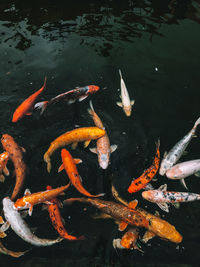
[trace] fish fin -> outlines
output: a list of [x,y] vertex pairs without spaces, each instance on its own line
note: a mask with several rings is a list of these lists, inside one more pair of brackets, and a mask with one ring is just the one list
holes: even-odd
[[193,128],[196,128],[200,123],[200,116],[195,123]]
[[88,140],[84,142],[84,148],[87,148],[91,141],[92,140]]
[[167,184],[164,184],[160,186],[157,190],[162,191],[167,191]]
[[142,242],[146,243],[150,240],[156,236],[152,231],[147,230],[142,238]]
[[159,211],[155,211],[154,215],[159,218],[160,218],[160,215]]
[[135,199],[135,200],[132,201],[128,203],[128,207],[131,209],[135,209],[137,206],[138,202],[139,201]]
[[6,232],[4,231],[8,230],[9,226],[10,228],[10,224],[7,220],[0,228],[0,232]]
[[42,101],[44,102],[39,102],[34,105],[34,109],[41,109],[40,115],[42,115],[46,108],[47,108],[49,101]]
[[25,196],[27,196],[31,194],[30,190],[28,189],[26,189],[24,193]]
[[95,147],[93,148],[89,148],[89,149],[92,153],[96,153],[97,155],[97,148]]
[[121,79],[123,79],[122,76],[121,70],[119,68],[119,74]]
[[66,196],[66,194],[67,193],[63,192],[58,195],[62,196]]
[[2,173],[0,176],[0,182],[3,182],[1,183],[5,182],[5,177]]
[[105,213],[102,213],[98,214],[92,215],[92,218],[95,219],[112,219],[114,218],[110,215]]
[[27,150],[23,147],[20,147],[21,150],[24,154],[26,151]]
[[33,211],[33,206],[32,204],[29,208],[29,213],[28,211],[29,215],[30,216],[31,216]]
[[32,115],[32,112],[27,112],[25,115],[29,116]]
[[165,151],[163,157],[165,158],[167,155],[167,151]]
[[116,150],[118,146],[115,144],[113,145],[111,145],[110,148],[111,153],[112,153]]
[[22,218],[26,218],[29,213],[29,210],[23,210],[19,212],[21,213],[20,214]]
[[155,182],[159,179],[157,178],[153,178],[152,181]]
[[71,147],[73,150],[76,149],[76,148],[78,144],[78,142],[73,142],[71,146]]
[[122,102],[116,102],[116,103],[119,107],[123,107],[123,106]]
[[0,216],[0,224],[4,224],[4,221],[2,216]]
[[181,184],[188,190],[188,187],[187,187],[184,179],[180,179]]
[[169,212],[169,205],[166,203],[156,203],[159,207],[161,209],[166,212]]
[[146,185],[143,189],[146,191],[150,190],[154,190],[154,187],[149,183],[147,184]]
[[67,102],[68,104],[72,104],[75,103],[76,99],[72,100],[68,100]]
[[130,102],[132,106],[134,105],[135,101],[136,100],[131,100]]
[[200,177],[200,171],[199,171],[194,174],[196,177]]
[[62,171],[63,169],[64,171],[64,163],[63,165],[62,163],[58,169],[58,173]]
[[75,164],[79,164],[82,163],[82,160],[77,158],[74,158],[74,162]]
[[181,208],[180,207],[180,203],[178,202],[176,203],[172,203],[173,206],[177,209]]
[[3,172],[6,176],[10,176],[8,175],[10,174],[8,168],[5,166],[3,170]]
[[87,98],[89,96],[83,96],[79,98],[78,101],[80,102]]
[[119,225],[119,231],[123,231],[127,228],[128,224],[125,222],[120,222]]
[[133,246],[133,249],[135,249],[141,252],[141,253],[145,253],[144,252],[141,248],[141,246],[137,241],[136,245]]
[[90,108],[94,113],[94,110],[93,105],[91,100],[89,102]]
[[124,248],[121,244],[121,239],[119,238],[115,239],[113,239],[113,248],[116,249],[116,248],[120,249],[124,249]]
[[0,238],[5,238],[7,235],[5,232],[0,232]]

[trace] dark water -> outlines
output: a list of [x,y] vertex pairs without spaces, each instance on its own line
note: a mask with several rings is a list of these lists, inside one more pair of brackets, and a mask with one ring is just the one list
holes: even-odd
[[[57,187],[66,183],[67,179],[66,174],[57,174],[57,169],[61,163],[59,151],[52,156],[53,169],[49,176],[42,158],[51,141],[61,134],[78,126],[92,126],[93,122],[87,111],[89,104],[88,99],[78,104],[70,105],[61,103],[51,107],[41,116],[36,112],[15,124],[11,122],[12,115],[17,106],[26,98],[41,87],[45,74],[47,78],[47,88],[40,100],[49,99],[64,91],[80,86],[93,84],[108,88],[95,94],[92,99],[95,110],[101,118],[107,130],[112,144],[118,144],[118,150],[112,154],[110,167],[105,172],[99,168],[96,156],[80,144],[73,153],[73,157],[80,157],[84,162],[77,167],[87,190],[92,193],[106,192],[105,199],[112,200],[110,189],[110,178],[124,199],[131,200],[131,196],[126,191],[133,177],[137,177],[151,164],[155,151],[155,142],[159,137],[161,141],[161,154],[168,150],[190,130],[194,122],[200,115],[199,109],[200,89],[200,69],[199,65],[200,51],[200,1],[94,1],[52,1],[48,0],[34,1],[9,1],[2,0],[0,4],[0,35],[1,47],[0,52],[1,80],[0,99],[1,133],[10,133],[21,146],[26,148],[25,160],[30,169],[25,186],[33,192],[45,190],[47,184]],[[80,204],[75,204],[71,207],[64,207],[62,211],[68,231],[77,236],[83,233],[88,238],[84,241],[72,242],[64,241],[57,245],[47,248],[34,248],[19,260],[0,254],[0,266],[68,266],[153,266],[183,264],[199,266],[200,236],[200,223],[199,202],[180,205],[180,209],[170,208],[169,215],[159,210],[162,216],[174,225],[183,236],[183,241],[179,246],[156,238],[150,241],[148,246],[142,244],[143,254],[137,251],[115,251],[112,246],[112,239],[120,236],[116,225],[111,220],[95,220],[90,216],[96,212],[94,208]],[[42,211],[40,207],[35,207],[32,217],[26,219],[29,225],[37,228],[36,232],[39,237],[53,238],[57,236],[50,222],[47,211]],[[119,67],[122,71],[131,98],[135,100],[132,115],[129,119],[116,104],[119,99]],[[6,239],[2,240],[6,247],[19,251],[30,247],[10,230]],[[186,160],[199,158],[199,136],[190,143],[188,153],[182,160]],[[155,188],[167,182],[169,190],[184,191],[180,184],[157,175],[158,181],[153,184]],[[15,180],[10,176],[0,188],[1,198],[11,194]],[[193,176],[186,180],[190,192],[200,193],[200,180]],[[159,209],[154,205],[143,200],[140,192],[134,195],[139,201],[139,205],[151,212]],[[80,196],[76,189],[70,188],[66,196]],[[14,167],[9,163],[10,171]]]

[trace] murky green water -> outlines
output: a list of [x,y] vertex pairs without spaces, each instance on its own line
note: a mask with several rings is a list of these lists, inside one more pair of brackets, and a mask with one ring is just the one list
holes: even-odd
[[[40,100],[49,99],[66,90],[70,90],[78,86],[95,84],[108,89],[102,90],[92,97],[95,110],[101,118],[108,132],[111,143],[119,145],[117,151],[112,154],[110,167],[105,171],[100,169],[95,155],[81,145],[73,152],[73,156],[81,158],[84,162],[77,167],[86,187],[90,193],[106,192],[105,199],[112,200],[110,189],[110,178],[113,177],[115,185],[122,196],[128,200],[132,197],[126,191],[133,177],[137,177],[151,164],[155,151],[155,141],[160,137],[162,154],[167,151],[191,129],[195,120],[200,116],[199,107],[200,93],[199,89],[200,27],[200,1],[154,1],[62,1],[56,2],[44,0],[31,3],[24,1],[6,1],[2,0],[0,4],[0,63],[1,75],[0,103],[1,133],[8,133],[27,150],[25,158],[30,170],[25,186],[33,192],[43,191],[48,183],[55,187],[65,184],[68,179],[65,174],[57,174],[57,168],[61,163],[59,151],[52,157],[53,169],[49,176],[42,158],[51,141],[64,132],[73,129],[75,125],[92,126],[93,122],[87,111],[89,104],[88,99],[80,103],[69,105],[61,103],[51,107],[41,116],[38,111],[15,124],[11,122],[12,115],[17,106],[26,98],[41,87],[45,74],[47,78],[47,88]],[[178,246],[156,238],[142,246],[145,254],[135,251],[116,251],[112,246],[112,239],[120,236],[116,225],[110,220],[95,220],[90,216],[96,212],[94,208],[79,204],[64,208],[62,212],[68,231],[78,236],[83,233],[88,238],[84,241],[72,242],[66,241],[49,248],[34,248],[23,257],[16,260],[0,254],[1,266],[10,266],[16,264],[20,266],[101,266],[107,265],[118,266],[154,266],[180,264],[198,265],[200,244],[199,216],[199,203],[182,204],[179,210],[171,207],[169,215],[159,210],[163,217],[176,226],[183,236],[183,242]],[[36,232],[38,236],[52,238],[57,236],[50,222],[47,211],[41,211],[41,207],[36,207],[31,218],[26,219],[29,225],[37,228]],[[119,99],[119,67],[122,71],[131,98],[135,100],[132,115],[129,119],[116,104]],[[2,241],[6,247],[18,251],[28,248],[26,244],[10,230],[7,238]],[[188,147],[188,154],[181,160],[199,159],[199,138],[195,138]],[[166,182],[170,190],[181,191],[185,190],[180,184],[157,175],[158,181],[153,184],[155,188]],[[0,188],[1,198],[11,194],[14,184],[14,179],[11,175]],[[200,193],[200,180],[193,176],[186,180],[190,192]],[[139,201],[139,206],[146,208],[151,212],[158,210],[156,206],[143,200],[140,192],[134,195]],[[70,188],[66,196],[80,196],[76,189]],[[9,164],[11,171],[13,164]]]

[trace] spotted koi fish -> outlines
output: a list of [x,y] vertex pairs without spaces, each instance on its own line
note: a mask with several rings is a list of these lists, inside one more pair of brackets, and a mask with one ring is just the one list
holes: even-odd
[[160,208],[166,212],[169,212],[169,204],[179,203],[184,202],[190,202],[200,200],[200,194],[191,193],[187,192],[181,192],[167,191],[167,186],[166,184],[161,186],[156,190],[151,190],[142,192],[142,197],[147,200],[151,202],[156,203]]
[[129,186],[128,191],[129,193],[133,193],[137,192],[143,188],[153,179],[157,172],[159,167],[160,157],[160,150],[159,152],[160,141],[158,141],[156,147],[156,154],[152,165],[146,170],[145,171],[140,177],[132,181],[131,185]]
[[[53,198],[55,199],[51,199],[47,205],[48,209],[48,210],[52,224],[55,229],[59,234],[59,235],[65,239],[70,240],[83,240],[84,238],[84,236],[76,237],[68,234],[65,228],[63,223],[63,219],[60,213],[59,206],[59,202],[57,198]],[[52,188],[51,186],[47,186],[47,190],[52,190]]]
[[34,106],[36,100],[43,91],[45,89],[46,83],[46,76],[44,82],[44,83],[42,87],[36,92],[30,96],[25,100],[21,103],[15,111],[13,115],[12,122],[14,122],[14,123],[18,121],[26,115],[30,115],[32,114],[32,110]]
[[9,171],[6,166],[9,159],[9,154],[8,152],[4,152],[0,154],[0,182],[4,182],[5,180],[5,178],[3,174],[2,175],[2,171],[6,176],[9,176]]
[[41,115],[45,110],[46,108],[52,104],[59,103],[57,102],[65,101],[69,104],[71,104],[78,100],[80,102],[85,99],[90,95],[95,93],[100,89],[99,86],[92,85],[88,85],[88,86],[77,88],[66,92],[58,95],[50,100],[41,102],[35,104],[34,108],[37,109],[41,109]]
[[67,132],[56,138],[51,144],[49,148],[44,155],[44,160],[47,164],[47,171],[50,172],[51,168],[51,160],[50,158],[53,153],[59,148],[67,145],[73,143],[73,148],[75,148],[79,142],[85,141],[84,147],[87,147],[89,144],[91,140],[97,139],[105,135],[105,130],[101,129],[97,127],[84,127],[80,128],[77,128],[73,130]]

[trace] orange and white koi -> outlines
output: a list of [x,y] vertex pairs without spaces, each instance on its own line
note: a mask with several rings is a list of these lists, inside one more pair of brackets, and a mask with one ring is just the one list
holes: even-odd
[[2,175],[2,171],[6,176],[9,176],[9,171],[6,166],[9,159],[9,154],[7,151],[0,154],[0,182],[4,182],[5,180],[5,178],[3,174]]
[[13,115],[12,122],[14,122],[14,123],[18,121],[26,115],[32,115],[32,110],[34,106],[36,100],[43,91],[46,85],[46,76],[44,82],[44,83],[42,87],[37,91],[33,94],[31,95],[25,100],[21,103],[15,111]]
[[127,88],[126,87],[124,80],[123,81],[121,70],[119,69],[120,78],[121,90],[121,98],[122,102],[117,102],[117,105],[120,107],[122,107],[126,115],[126,116],[130,116],[131,114],[132,106],[133,106],[135,102],[134,100],[130,100]]
[[[109,136],[108,138],[107,132],[105,135],[97,140],[97,147],[95,148],[90,148],[90,151],[97,154],[98,156],[98,160],[99,164],[102,169],[106,169],[107,168],[110,161],[110,154],[116,150],[117,149],[117,145],[110,145]],[[101,120],[94,110],[91,100],[90,102],[90,109],[88,109],[89,114],[91,115],[96,126],[102,129],[105,129]]]
[[66,172],[71,182],[78,191],[82,194],[89,197],[99,197],[105,195],[103,194],[93,195],[88,192],[83,186],[81,180],[82,182],[82,180],[78,172],[76,165],[77,164],[83,162],[79,159],[73,159],[71,155],[68,150],[64,149],[62,149],[61,152],[61,156],[63,164],[60,167],[58,171],[59,172],[65,169]]
[[101,88],[98,86],[93,85],[89,85],[87,86],[78,88],[68,91],[64,93],[60,94],[53,98],[48,101],[46,101],[40,102],[35,104],[34,109],[41,109],[41,115],[49,105],[57,103],[63,101],[65,101],[69,104],[71,104],[78,100],[80,102],[85,99],[90,95],[95,93]]
[[157,172],[159,167],[160,157],[160,150],[159,152],[160,141],[158,141],[156,147],[156,154],[152,165],[146,170],[144,172],[141,176],[136,179],[134,179],[131,183],[131,184],[128,189],[128,192],[131,193],[137,192],[143,188],[153,179]]
[[181,192],[167,191],[167,185],[165,184],[163,185],[162,185],[156,190],[150,190],[142,192],[142,197],[147,200],[151,202],[156,203],[160,208],[166,212],[169,212],[169,204],[179,203],[186,202],[190,202],[200,200],[200,194],[198,194],[187,192]]
[[75,148],[79,142],[85,141],[84,147],[87,147],[89,144],[91,140],[97,139],[105,135],[105,130],[101,129],[97,127],[83,127],[81,128],[77,128],[73,130],[67,132],[56,138],[51,144],[49,148],[44,155],[44,160],[47,164],[47,171],[50,172],[51,168],[51,160],[50,158],[53,153],[59,148],[67,145],[71,143],[73,143],[73,148]]
[[191,140],[195,135],[195,132],[197,127],[200,123],[200,116],[195,123],[192,129],[168,152],[169,153],[165,152],[164,157],[161,162],[159,172],[160,175],[164,175],[166,172],[168,170],[178,161],[183,154],[186,148]]
[[11,200],[15,200],[18,195],[20,192],[23,186],[26,175],[27,169],[26,165],[23,159],[22,151],[24,152],[25,150],[16,143],[12,136],[11,136],[7,134],[3,134],[1,140],[2,145],[5,151],[6,151],[9,153],[9,157],[13,163],[15,170],[16,179],[16,183],[11,197]]
[[46,239],[42,239],[36,236],[30,229],[26,223],[22,218],[20,213],[14,208],[14,203],[10,198],[6,197],[3,200],[3,208],[5,219],[8,221],[1,227],[0,231],[1,231],[3,227],[4,232],[10,226],[15,233],[25,241],[33,245],[38,246],[49,246],[59,242],[63,240],[63,238],[62,237],[58,237],[58,238],[54,240]]
[[29,213],[30,217],[32,215],[33,207],[34,205],[46,202],[48,205],[48,201],[56,197],[65,191],[70,185],[70,183],[66,185],[59,187],[55,189],[48,190],[34,193],[31,194],[28,188],[25,191],[24,197],[17,199],[13,207],[16,211],[17,210],[29,209]]
[[[53,198],[55,199],[51,199],[47,205],[50,218],[52,222],[52,224],[55,229],[59,234],[59,235],[65,239],[70,240],[83,240],[84,238],[84,236],[76,237],[68,234],[65,228],[63,223],[63,219],[60,212],[59,207],[59,202],[57,198]],[[47,186],[47,190],[52,190],[52,188],[51,186]]]

